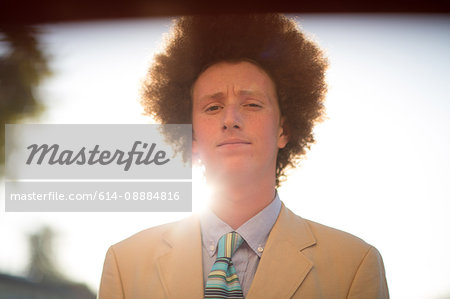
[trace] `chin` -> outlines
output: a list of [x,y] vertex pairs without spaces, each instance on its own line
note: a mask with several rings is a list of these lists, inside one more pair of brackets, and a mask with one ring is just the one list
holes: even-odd
[[223,182],[244,181],[252,177],[254,173],[254,171],[250,165],[246,165],[242,163],[235,163],[231,164],[223,165],[223,166],[208,170],[206,168],[205,174],[210,180],[218,183]]

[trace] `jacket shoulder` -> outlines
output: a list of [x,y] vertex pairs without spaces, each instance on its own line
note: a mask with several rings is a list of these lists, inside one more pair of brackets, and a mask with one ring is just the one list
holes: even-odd
[[146,253],[146,255],[153,253],[161,248],[165,248],[167,246],[160,246],[164,244],[164,240],[165,236],[173,232],[183,228],[195,221],[192,216],[178,221],[160,225],[146,229],[135,234],[111,246],[111,249],[118,255],[122,255],[124,254],[128,255],[132,253],[139,255],[139,253]]
[[285,206],[280,215],[280,224],[278,227],[289,235],[291,240],[302,240],[297,243],[304,248],[312,246],[325,249],[332,248],[335,250],[358,250],[367,251],[371,246],[361,239],[349,233],[303,218],[297,215]]
[[312,285],[317,284],[317,289],[320,289],[323,294],[328,294],[324,297],[334,297],[338,293],[347,298],[389,298],[383,261],[381,256],[377,249],[360,238],[346,232],[309,220],[300,217],[289,211],[291,217],[294,217],[298,227],[302,227],[299,234],[309,233],[312,240],[301,252],[313,263],[313,267],[309,275],[310,279],[308,279],[303,283],[305,287],[309,284],[311,289],[316,289]]
[[325,225],[309,220],[302,218],[311,230],[315,237],[318,246],[330,244],[341,247],[341,248],[345,247],[345,249],[354,248],[356,249],[359,248],[363,250],[368,250],[371,246],[362,239],[347,232],[334,228]]

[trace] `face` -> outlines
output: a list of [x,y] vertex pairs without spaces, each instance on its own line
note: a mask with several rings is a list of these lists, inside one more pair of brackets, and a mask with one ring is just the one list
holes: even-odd
[[269,76],[259,67],[249,62],[229,63],[223,62],[211,66],[202,73],[194,84],[192,92],[193,102],[193,155],[201,160],[205,167],[206,175],[208,179],[233,179],[237,180],[248,179],[256,180],[260,176],[275,176],[276,159],[279,148],[283,148],[288,141],[287,136],[283,134],[282,125],[275,86]]

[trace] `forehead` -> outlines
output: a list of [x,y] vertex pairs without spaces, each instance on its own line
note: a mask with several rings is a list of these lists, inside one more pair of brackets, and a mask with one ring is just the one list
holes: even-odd
[[275,84],[266,72],[258,66],[247,61],[237,62],[238,63],[220,62],[209,67],[198,77],[193,86],[193,97],[196,98],[214,94],[220,92],[226,92],[231,88],[234,92],[243,93],[262,93],[271,98],[276,97]]

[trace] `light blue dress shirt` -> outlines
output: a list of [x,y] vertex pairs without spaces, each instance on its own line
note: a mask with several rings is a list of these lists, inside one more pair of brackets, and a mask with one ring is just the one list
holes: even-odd
[[[238,228],[236,232],[240,234],[245,241],[233,255],[232,260],[237,272],[244,295],[246,296],[250,288],[253,278],[255,274],[269,234],[279,214],[281,207],[281,202],[276,191],[274,200],[265,208]],[[202,251],[204,284],[206,283],[208,275],[216,259],[217,253],[217,244],[219,240],[224,234],[234,231],[231,227],[214,214],[209,208],[200,216],[200,220],[202,235]]]

